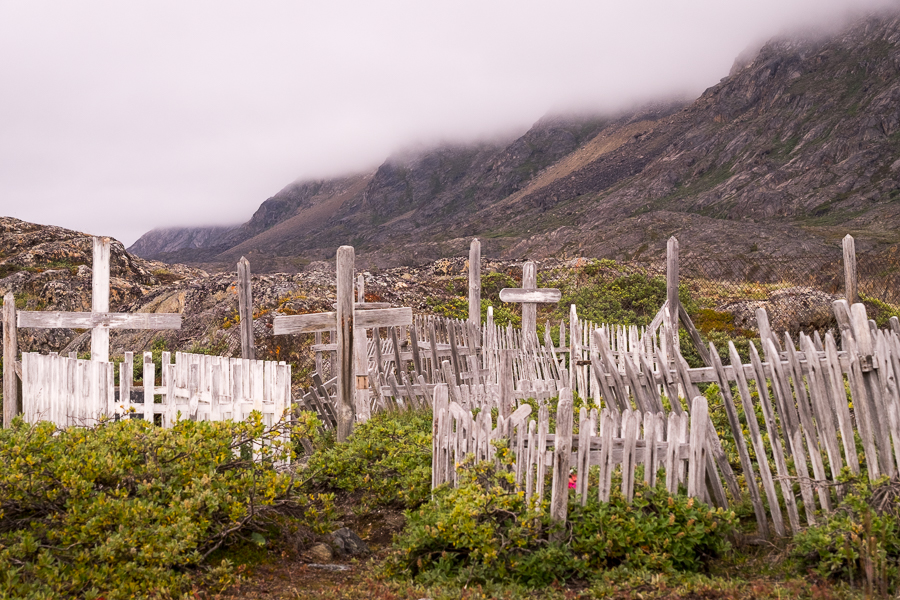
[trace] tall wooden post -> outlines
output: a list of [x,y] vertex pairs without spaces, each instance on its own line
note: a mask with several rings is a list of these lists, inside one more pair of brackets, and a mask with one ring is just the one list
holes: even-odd
[[667,296],[669,315],[670,331],[667,331],[667,343],[671,353],[677,348],[678,340],[679,306],[679,245],[677,240],[674,236],[668,239],[667,248],[667,268],[666,272],[667,286]]
[[[537,345],[536,322],[536,309],[537,307],[535,303],[522,303],[522,323],[523,345],[527,348],[535,348]],[[536,270],[534,262],[528,261],[523,266],[522,289],[533,289],[537,288],[536,277]]]
[[[357,327],[354,332],[355,376],[354,409],[358,422],[364,422],[370,418],[367,342],[366,329]],[[357,276],[356,287],[357,303],[361,308],[365,303],[365,285],[364,276],[360,272]],[[377,327],[373,332],[374,343],[379,343],[380,337]]]
[[854,238],[848,234],[842,239],[844,276],[845,282],[845,297],[849,305],[852,305],[859,302],[858,295],[857,268]]
[[337,442],[345,442],[352,431],[355,408],[355,381],[353,348],[354,328],[354,300],[353,293],[355,262],[355,252],[353,246],[342,246],[338,249],[336,258],[337,286],[337,305],[336,309],[337,329],[336,339],[338,364],[337,381]]
[[255,360],[255,338],[253,328],[253,305],[252,296],[251,275],[249,261],[242,256],[237,264],[239,303],[239,315],[242,359]]
[[[110,285],[110,238],[93,237],[92,293],[92,313],[109,313]],[[91,342],[91,361],[109,362],[109,324],[99,324],[92,329]]]
[[3,426],[9,428],[13,419],[19,412],[17,389],[16,371],[15,367],[18,354],[17,347],[17,330],[15,301],[13,293],[8,293],[4,296],[3,311],[3,361],[4,366],[3,375]]
[[468,291],[468,304],[469,308],[468,317],[468,322],[480,325],[481,320],[480,316],[481,300],[481,277],[480,273],[481,259],[481,251],[479,239],[473,239],[470,245],[468,273],[469,286]]

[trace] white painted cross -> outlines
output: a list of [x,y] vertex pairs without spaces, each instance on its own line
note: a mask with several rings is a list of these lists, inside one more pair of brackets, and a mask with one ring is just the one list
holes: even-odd
[[526,348],[536,348],[539,344],[536,329],[536,309],[538,303],[557,303],[561,298],[561,290],[553,288],[537,288],[535,265],[532,261],[528,261],[523,266],[522,288],[505,288],[500,291],[500,301],[522,303],[522,322],[523,342]]
[[17,326],[21,328],[47,328],[92,329],[91,344],[91,361],[109,362],[109,329],[147,329],[152,330],[181,329],[181,315],[164,313],[109,313],[110,282],[110,239],[93,237],[92,297],[92,312],[32,311],[17,311]]
[[383,308],[355,311],[367,305],[362,303],[354,303],[353,293],[355,264],[355,255],[353,246],[341,246],[337,252],[337,298],[336,311],[303,315],[276,316],[273,321],[273,334],[278,335],[336,331],[336,348],[338,364],[337,386],[338,404],[336,412],[338,441],[346,441],[352,430],[355,408],[355,393],[354,344],[365,344],[365,338],[355,333],[368,328],[401,326],[412,324],[412,309],[408,307],[402,308]]

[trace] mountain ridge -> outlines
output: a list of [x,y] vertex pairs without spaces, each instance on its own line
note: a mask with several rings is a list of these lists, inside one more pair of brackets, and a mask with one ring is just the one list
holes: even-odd
[[771,39],[750,58],[738,56],[730,74],[689,103],[662,103],[615,115],[558,115],[542,119],[513,142],[448,145],[389,158],[373,172],[347,177],[292,184],[263,203],[248,223],[203,243],[151,256],[164,261],[224,267],[248,253],[261,270],[301,270],[308,262],[330,258],[339,244],[355,245],[362,264],[382,265],[414,264],[464,252],[469,238],[481,237],[486,251],[502,257],[590,256],[626,259],[649,250],[660,251],[669,235],[678,234],[687,252],[792,254],[837,252],[837,240],[851,231],[862,250],[898,246],[900,223],[900,73],[900,10],[867,16],[830,35]]

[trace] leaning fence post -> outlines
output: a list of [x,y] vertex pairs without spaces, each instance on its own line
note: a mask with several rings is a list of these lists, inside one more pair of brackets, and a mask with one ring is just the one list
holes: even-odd
[[252,298],[251,277],[249,261],[244,257],[237,262],[239,302],[239,313],[242,359],[255,360],[255,340],[253,331]]
[[16,363],[18,354],[17,345],[17,330],[15,301],[13,293],[8,293],[4,296],[3,309],[3,362],[4,366],[3,377],[3,424],[6,428],[10,427],[13,419],[19,412],[16,375]]
[[481,249],[479,239],[473,239],[470,246],[468,269],[468,278],[469,282],[468,295],[468,321],[477,325],[481,324],[481,276],[480,272],[481,260]]
[[857,268],[854,238],[848,234],[842,239],[843,260],[845,287],[845,298],[850,305],[859,302],[858,294]]
[[[573,420],[573,398],[571,388],[562,388],[559,395],[553,463],[550,516],[551,520],[564,524],[566,522],[567,514],[569,490],[568,486],[571,455]],[[579,474],[580,477],[587,474]]]

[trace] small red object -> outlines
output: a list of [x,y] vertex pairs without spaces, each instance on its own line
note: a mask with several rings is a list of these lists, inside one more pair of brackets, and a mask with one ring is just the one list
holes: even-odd
[[577,477],[577,473],[571,473],[569,479],[568,486],[571,490],[572,489],[576,488]]

